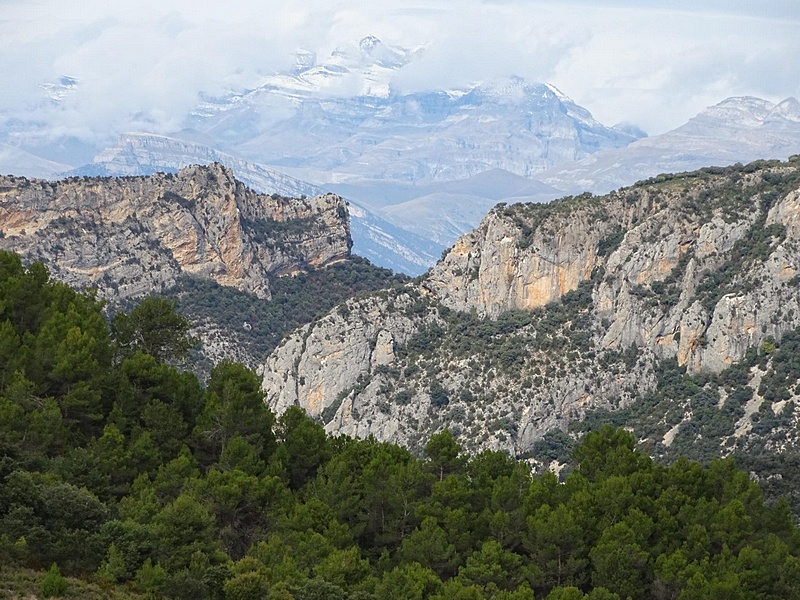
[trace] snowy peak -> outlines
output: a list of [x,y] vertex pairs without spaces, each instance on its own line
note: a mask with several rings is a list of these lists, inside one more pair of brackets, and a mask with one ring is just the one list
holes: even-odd
[[601,151],[588,158],[556,166],[536,176],[550,185],[575,193],[585,190],[601,193],[663,173],[690,171],[710,165],[723,166],[738,162],[745,163],[760,159],[785,159],[794,154],[800,154],[800,102],[792,96],[776,104],[764,99],[744,96],[729,98],[706,109],[675,130],[639,140],[623,148]]
[[408,64],[415,53],[407,48],[385,44],[375,36],[367,36],[354,45],[337,47],[325,61],[319,64],[315,53],[305,50],[298,51],[293,68],[288,72],[270,77],[259,86],[256,92],[267,89],[288,95],[300,93],[304,95],[332,93],[339,96],[343,89],[355,91],[355,95],[384,97],[389,94],[391,76],[399,69]]
[[68,76],[62,76],[55,82],[50,82],[41,84],[40,87],[44,91],[47,98],[54,102],[60,102],[70,94],[73,90],[77,88],[79,84],[79,80]]
[[796,123],[800,123],[800,101],[793,97],[789,97],[778,104],[772,109],[764,121],[770,121],[781,120],[790,121]]
[[363,53],[368,54],[372,52],[376,48],[382,46],[382,42],[374,36],[369,35],[360,40],[359,47]]
[[572,99],[565,94],[558,88],[554,85],[550,83],[546,83],[545,86],[560,100],[564,103],[573,103]]
[[410,50],[400,47],[395,47],[386,45],[377,38],[373,36],[368,36],[359,41],[363,62],[369,64],[374,64],[391,69],[396,69],[406,65],[408,62],[412,53]]
[[696,135],[706,135],[711,132],[731,131],[754,131],[763,129],[768,130],[774,129],[781,130],[788,128],[795,129],[800,121],[800,103],[795,98],[790,97],[777,104],[764,99],[747,96],[729,98],[704,110],[675,131],[681,134]]
[[297,51],[294,65],[291,71],[292,74],[297,75],[311,68],[316,65],[316,53],[312,51],[302,49]]
[[754,127],[761,125],[775,107],[773,103],[763,99],[749,96],[732,97],[706,109],[693,119],[706,120],[713,120],[723,122],[727,125],[738,125]]

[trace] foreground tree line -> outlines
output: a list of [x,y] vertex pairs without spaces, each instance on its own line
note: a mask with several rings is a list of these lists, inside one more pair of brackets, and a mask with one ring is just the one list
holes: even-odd
[[[153,597],[226,600],[275,599],[591,599],[800,598],[800,540],[786,503],[765,504],[760,489],[728,459],[703,466],[683,459],[664,467],[635,450],[631,434],[607,426],[586,435],[573,452],[574,467],[561,483],[552,473],[534,477],[526,465],[496,451],[466,457],[447,430],[431,437],[421,458],[393,444],[331,436],[299,409],[291,409],[276,419],[265,406],[257,375],[240,365],[226,362],[214,367],[206,384],[175,367],[189,349],[188,326],[165,300],[151,299],[108,323],[96,298],[51,281],[41,264],[25,269],[15,255],[0,254],[0,581],[28,581],[42,595],[90,596],[62,578],[67,574],[94,583],[97,597],[144,594]],[[0,597],[31,592],[0,583]]]

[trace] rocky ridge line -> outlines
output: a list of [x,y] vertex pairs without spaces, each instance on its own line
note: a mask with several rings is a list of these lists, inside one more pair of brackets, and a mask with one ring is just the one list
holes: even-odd
[[400,292],[387,292],[347,303],[320,320],[297,330],[271,355],[262,369],[270,405],[278,411],[296,403],[325,422],[327,430],[414,445],[432,432],[448,426],[468,448],[498,448],[524,455],[547,431],[580,418],[588,409],[623,407],[655,386],[658,363],[673,359],[691,372],[719,372],[743,358],[748,349],[800,327],[800,244],[800,163],[796,158],[788,163],[764,162],[674,176],[662,176],[599,198],[586,195],[542,205],[497,206],[474,232],[465,235],[424,279]]
[[57,279],[79,287],[97,287],[100,295],[114,301],[169,289],[181,274],[212,279],[221,284],[269,298],[269,276],[290,274],[348,258],[352,246],[346,202],[333,194],[297,199],[257,194],[235,179],[230,169],[216,163],[206,166],[189,166],[173,174],[116,178],[100,177],[74,177],[54,182],[9,176],[0,178],[0,247],[21,254],[26,261],[43,261]]

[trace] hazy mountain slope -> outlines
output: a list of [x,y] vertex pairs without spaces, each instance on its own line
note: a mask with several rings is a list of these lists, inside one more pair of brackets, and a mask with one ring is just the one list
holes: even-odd
[[[554,199],[564,194],[543,183],[499,169],[492,169],[464,179],[450,181],[412,182],[363,181],[328,185],[332,191],[371,207],[374,212],[400,228],[418,235],[420,243],[426,239],[432,249],[427,252],[433,258],[426,266],[432,266],[445,248],[453,244],[457,238],[477,226],[488,211],[501,201],[512,202],[526,201],[541,202]],[[358,245],[358,238],[354,233],[354,241]],[[424,245],[410,247],[424,249]]]
[[501,169],[490,169],[467,178],[448,181],[413,181],[362,180],[355,182],[327,184],[326,188],[336,193],[377,210],[417,199],[425,196],[437,194],[455,194],[472,195],[496,203],[506,199],[517,197],[544,199],[552,199],[564,193],[537,180],[523,177]]
[[258,136],[233,146],[237,153],[263,163],[293,168],[293,175],[318,183],[357,181],[361,179],[418,180],[443,180],[462,179],[489,169],[500,168],[528,177],[552,165],[585,157],[601,149],[625,146],[637,138],[596,122],[589,113],[547,86],[516,79],[457,91],[440,91],[383,97],[306,99],[302,102],[290,118],[272,126]]
[[374,264],[401,273],[414,276],[422,274],[439,259],[445,247],[427,238],[418,236],[407,229],[397,227],[377,216],[376,212],[364,208],[350,201],[349,210],[351,218],[351,234],[353,238],[353,253],[368,259]]
[[476,196],[467,194],[436,193],[420,197],[413,200],[385,208],[382,212],[389,219],[397,223],[404,223],[417,234],[438,243],[444,248],[449,246],[460,236],[474,228],[497,202]]
[[734,97],[708,108],[682,126],[665,134],[641,139],[624,148],[603,151],[575,163],[557,166],[537,175],[541,180],[553,186],[573,192],[590,191],[601,193],[662,173],[689,171],[708,165],[725,165],[765,158],[785,159],[800,152],[800,103],[794,98],[788,98],[776,105],[765,100],[749,97]]
[[68,165],[63,164],[52,161],[33,154],[22,149],[5,143],[0,143],[0,164],[2,172],[7,175],[18,174],[23,174],[30,177],[46,178],[51,177],[55,174],[69,169]]
[[788,163],[760,163],[741,168],[715,169],[655,180],[599,198],[584,196],[550,203],[499,207],[491,212],[477,230],[461,238],[437,266],[417,285],[352,301],[289,336],[264,365],[264,387],[275,410],[297,403],[322,419],[329,430],[414,444],[442,427],[452,428],[469,448],[498,447],[520,455],[532,449],[547,431],[582,417],[588,409],[625,407],[656,388],[663,361],[672,361],[694,373],[718,373],[746,357],[748,350],[800,327],[800,245],[800,162]]

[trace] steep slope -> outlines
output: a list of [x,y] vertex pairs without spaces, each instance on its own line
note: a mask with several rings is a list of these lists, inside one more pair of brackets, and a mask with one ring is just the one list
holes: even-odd
[[624,148],[607,150],[570,164],[558,165],[536,176],[543,181],[564,190],[603,193],[657,174],[693,170],[712,164],[721,166],[760,159],[784,159],[800,152],[800,103],[794,98],[790,97],[777,104],[755,97],[732,97],[708,108],[679,128],[664,134],[641,139]]
[[346,203],[336,195],[325,195],[303,200],[257,194],[235,179],[231,171],[217,163],[205,167],[194,166],[181,169],[178,173],[124,178],[73,178],[52,182],[5,176],[0,181],[0,247],[17,252],[28,261],[39,260],[48,265],[56,278],[77,286],[96,286],[103,297],[119,300],[170,288],[182,273],[203,278],[269,298],[269,275],[291,273],[311,267],[329,264],[348,257],[351,243]]
[[270,356],[262,371],[270,404],[279,411],[296,403],[323,419],[328,430],[395,440],[412,445],[442,427],[451,427],[469,448],[500,447],[517,454],[529,452],[548,430],[582,417],[588,409],[625,407],[656,388],[660,366],[668,360],[693,373],[717,373],[745,358],[749,349],[800,327],[800,293],[798,287],[800,216],[800,161],[787,163],[767,162],[658,178],[599,198],[586,195],[545,204],[500,206],[489,214],[478,229],[462,238],[419,284],[360,300],[351,300],[322,319],[295,332]]

